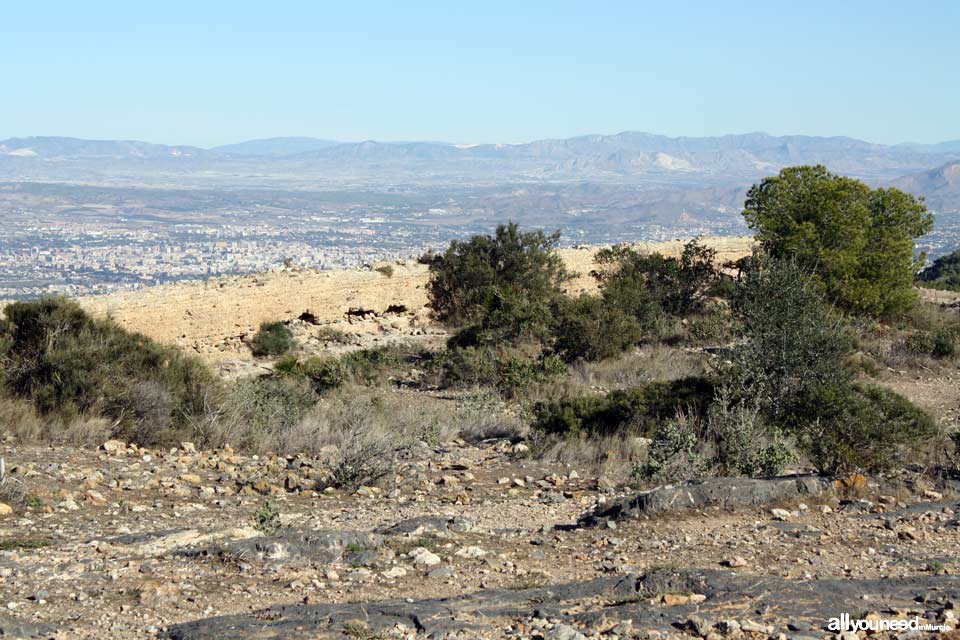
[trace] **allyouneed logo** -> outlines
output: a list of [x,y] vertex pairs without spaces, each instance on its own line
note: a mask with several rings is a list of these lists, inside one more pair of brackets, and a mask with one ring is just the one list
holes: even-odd
[[948,631],[952,628],[945,624],[932,624],[918,617],[907,619],[885,619],[877,617],[868,619],[854,619],[847,613],[843,613],[838,617],[830,618],[827,627],[829,631],[870,631],[874,632],[885,631],[906,631],[910,630],[925,631]]

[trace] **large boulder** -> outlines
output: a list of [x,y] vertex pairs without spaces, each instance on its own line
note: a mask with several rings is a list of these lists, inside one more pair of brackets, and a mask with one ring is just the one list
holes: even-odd
[[594,526],[610,521],[656,515],[685,510],[712,507],[735,510],[749,508],[822,495],[832,490],[832,483],[827,479],[810,475],[800,475],[771,478],[717,478],[661,487],[624,497],[586,514],[580,518],[579,526]]

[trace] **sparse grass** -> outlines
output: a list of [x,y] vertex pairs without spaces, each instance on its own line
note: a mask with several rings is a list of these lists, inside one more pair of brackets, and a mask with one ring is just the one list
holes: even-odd
[[956,310],[942,307],[934,303],[921,301],[908,312],[893,321],[886,323],[855,318],[846,318],[847,331],[861,351],[873,358],[879,365],[898,370],[917,371],[938,371],[944,366],[955,362],[960,344],[960,314]]
[[44,548],[49,546],[53,543],[48,539],[44,538],[27,536],[28,537],[17,537],[8,539],[0,540],[0,551],[20,551]]
[[[104,418],[81,415],[68,419],[53,416],[45,417],[31,416],[27,414],[11,418],[7,413],[7,419],[0,418],[0,429],[5,436],[21,444],[49,443],[71,446],[97,446],[110,437],[116,424]],[[0,407],[5,403],[0,400]]]
[[356,343],[356,337],[352,334],[337,328],[329,326],[322,326],[316,330],[315,334],[318,339],[325,342],[340,345],[350,345]]
[[628,480],[634,466],[646,460],[646,448],[637,437],[626,435],[614,435],[597,438],[564,438],[556,436],[547,436],[535,431],[531,433],[531,457],[549,463],[580,468],[587,468],[599,475],[622,483]]
[[408,554],[415,549],[420,547],[433,551],[438,545],[439,541],[437,538],[429,536],[420,536],[418,537],[393,539],[390,543],[391,547],[397,555],[401,555]]
[[569,366],[567,374],[554,381],[531,385],[522,392],[521,399],[531,405],[541,401],[557,401],[586,394],[621,389],[635,388],[656,380],[668,381],[687,377],[703,375],[709,369],[709,356],[699,351],[682,349],[659,344],[654,344],[635,350],[618,358],[591,363],[581,361]]
[[23,399],[0,397],[0,426],[4,436],[9,437],[19,442],[36,442],[44,435],[46,423],[38,414],[33,405],[28,401]]
[[926,563],[926,570],[931,573],[935,574],[939,574],[943,571],[945,567],[944,563],[938,560],[932,560]]
[[85,415],[80,415],[67,418],[53,415],[41,417],[29,401],[15,398],[0,397],[0,435],[22,444],[33,444],[42,442],[78,446],[97,446],[110,437],[115,425],[105,418]]
[[332,484],[345,487],[376,483],[390,474],[393,459],[417,441],[436,446],[460,437],[473,442],[493,438],[516,438],[526,430],[523,422],[495,393],[483,391],[462,399],[442,399],[415,392],[398,392],[347,385],[317,396],[307,389],[299,389],[290,399],[288,385],[300,386],[295,378],[265,378],[240,381],[241,386],[254,385],[253,389],[243,391],[227,410],[210,416],[210,420],[197,427],[203,431],[196,440],[217,448],[226,444],[254,453],[326,455],[334,469]]
[[583,384],[614,388],[627,388],[637,386],[645,382],[656,380],[668,381],[702,374],[706,369],[707,357],[701,352],[684,350],[660,345],[650,345],[619,359],[586,365],[573,373],[579,376]]
[[490,439],[517,439],[526,433],[526,427],[517,415],[509,411],[509,406],[495,392],[488,390],[480,390],[475,394],[467,397],[456,407],[454,419],[459,428],[459,437],[469,442],[477,442]]
[[511,582],[503,587],[508,590],[512,590],[516,591],[541,588],[549,584],[549,577],[542,573],[538,572],[533,572],[520,576],[518,576]]

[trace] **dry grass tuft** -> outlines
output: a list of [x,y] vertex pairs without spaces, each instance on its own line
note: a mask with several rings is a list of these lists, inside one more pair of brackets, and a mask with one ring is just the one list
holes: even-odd
[[4,438],[18,443],[27,444],[43,442],[77,446],[98,445],[111,436],[113,424],[104,418],[85,416],[78,416],[65,421],[63,418],[41,416],[29,401],[15,398],[0,397],[0,433]]

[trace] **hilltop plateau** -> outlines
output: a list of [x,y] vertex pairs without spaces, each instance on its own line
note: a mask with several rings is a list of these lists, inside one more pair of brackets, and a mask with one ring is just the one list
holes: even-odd
[[[144,334],[160,342],[187,348],[229,372],[252,365],[249,343],[261,322],[279,321],[290,323],[307,349],[320,350],[339,347],[322,338],[333,330],[353,337],[348,348],[368,347],[380,342],[407,340],[437,343],[446,333],[443,328],[430,320],[426,288],[429,267],[412,259],[375,264],[363,269],[317,271],[301,269],[271,271],[252,275],[220,277],[198,282],[184,282],[79,299],[82,306],[95,315],[112,317],[123,328]],[[594,260],[597,248],[585,247],[558,250],[566,266],[578,276],[567,284],[568,292],[596,291],[597,282],[590,274],[596,267]],[[752,240],[748,237],[705,237],[705,243],[716,249],[719,263],[734,261],[749,254]],[[643,251],[658,251],[666,255],[678,256],[685,241],[679,240],[662,243],[640,243],[632,245]],[[389,277],[375,268],[387,264],[391,267]]]

